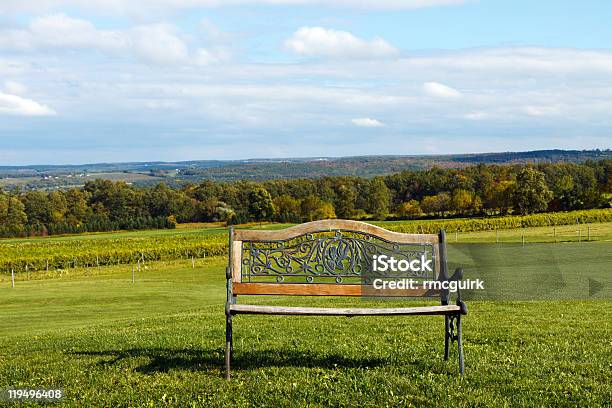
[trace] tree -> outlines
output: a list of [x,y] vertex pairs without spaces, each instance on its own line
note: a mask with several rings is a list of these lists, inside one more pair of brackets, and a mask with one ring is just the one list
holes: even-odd
[[58,191],[54,191],[49,194],[48,199],[49,203],[50,219],[50,223],[58,224],[65,220],[65,216],[68,211],[67,202],[65,197],[63,193]]
[[22,236],[25,232],[25,226],[28,220],[25,210],[25,207],[21,201],[16,198],[9,195],[0,193],[0,236],[8,237],[15,236]]
[[421,207],[425,213],[431,213],[443,216],[445,212],[449,211],[451,204],[451,198],[449,194],[445,192],[443,192],[433,196],[428,196],[424,197],[421,203]]
[[452,198],[451,203],[452,208],[460,214],[465,214],[465,215],[477,212],[482,208],[482,202],[479,196],[475,195],[472,191],[462,189],[458,189],[454,191]]
[[485,192],[485,201],[484,205],[485,209],[489,209],[494,211],[498,211],[506,215],[513,204],[513,199],[516,182],[512,180],[504,180],[491,184]]
[[273,200],[276,211],[276,218],[281,222],[300,222],[300,215],[301,210],[300,205],[300,201],[294,198],[287,194],[282,195],[277,197]]
[[167,222],[170,226],[170,228],[176,228],[176,226],[178,223],[176,217],[173,215],[169,215],[166,219]]
[[248,206],[249,215],[256,221],[269,220],[274,214],[274,205],[270,194],[264,187],[255,187],[249,192],[248,201],[249,205]]
[[148,212],[146,202],[143,196],[143,192],[135,190],[124,182],[120,182],[114,183],[108,180],[97,180],[86,182],[84,189],[90,193],[90,206],[96,204],[101,205],[110,220],[114,222],[122,222],[140,216],[147,215]]
[[214,182],[209,180],[205,180],[195,188],[191,187],[190,190],[193,195],[197,200],[202,201],[219,198],[221,196],[221,192],[222,188],[219,183]]
[[28,191],[20,197],[21,200],[28,218],[28,224],[36,228],[41,229],[46,224],[48,225],[51,221],[51,216],[49,202],[47,194],[39,191]]
[[301,203],[301,207],[302,219],[307,221],[311,221],[315,220],[324,219],[336,218],[336,214],[334,208],[332,204],[324,201],[317,197],[313,195],[308,195]]
[[370,181],[368,188],[366,199],[367,206],[365,210],[374,215],[377,219],[382,219],[389,213],[390,191],[384,182],[383,178],[377,177]]
[[329,202],[327,202],[323,201],[322,204],[317,209],[314,214],[315,219],[331,219],[336,218],[335,210],[334,209],[333,205]]
[[237,219],[235,211],[230,207],[226,203],[219,201],[216,208],[216,212],[220,220],[226,223],[226,225],[232,225],[236,223]]
[[335,204],[335,212],[340,218],[344,218],[348,219],[353,217],[355,213],[355,203],[357,195],[354,189],[344,184],[343,184],[338,187],[337,196]]
[[545,173],[545,180],[550,187],[553,193],[553,199],[549,204],[549,210],[570,210],[594,208],[601,205],[602,201],[602,197],[597,188],[597,180],[595,171],[592,167],[570,163],[559,163],[557,164],[548,164],[540,166],[541,171]]
[[554,196],[548,187],[545,181],[544,173],[531,167],[526,167],[518,173],[516,181],[516,188],[514,192],[514,207],[522,214],[527,214],[546,210],[549,203]]
[[411,201],[401,203],[397,209],[397,213],[401,218],[412,219],[417,218],[423,215],[423,212],[417,200],[409,200]]
[[65,216],[67,224],[77,227],[86,222],[90,215],[91,211],[88,206],[85,191],[74,188],[66,191],[65,196],[67,211]]

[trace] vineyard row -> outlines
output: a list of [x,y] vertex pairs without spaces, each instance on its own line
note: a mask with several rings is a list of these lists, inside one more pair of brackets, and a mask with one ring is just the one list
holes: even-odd
[[[133,264],[139,262],[182,259],[226,255],[228,242],[227,234],[211,234],[203,235],[191,234],[187,236],[173,235],[161,237],[152,237],[113,239],[52,241],[44,240],[19,243],[0,244],[0,273],[50,270],[123,264]],[[410,233],[436,233],[443,227],[448,233],[459,232],[486,231],[532,227],[555,226],[589,223],[612,222],[612,208],[602,210],[587,210],[562,213],[547,213],[524,216],[510,216],[481,219],[422,220],[397,223],[385,223],[383,227],[397,232]]]

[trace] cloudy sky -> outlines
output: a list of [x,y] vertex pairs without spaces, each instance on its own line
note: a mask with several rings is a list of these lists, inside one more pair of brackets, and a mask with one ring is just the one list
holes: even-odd
[[605,0],[561,1],[481,0],[1,0],[0,5],[0,165],[21,164],[361,155],[368,154],[425,154],[566,148],[612,148],[612,2]]

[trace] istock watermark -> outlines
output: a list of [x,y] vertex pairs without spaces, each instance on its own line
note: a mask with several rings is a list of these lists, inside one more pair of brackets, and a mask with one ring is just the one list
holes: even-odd
[[451,292],[457,292],[457,290],[484,290],[484,283],[482,280],[478,279],[473,280],[469,279],[458,281],[421,280],[411,279],[413,278],[395,279],[390,280],[383,278],[376,278],[372,283],[373,288],[377,290],[384,290],[388,289],[395,290],[416,289],[435,290],[447,290]]
[[419,254],[415,254],[413,258],[407,258],[397,259],[392,256],[386,255],[373,255],[372,260],[372,267],[371,274],[368,280],[373,290],[378,291],[416,290],[421,289],[427,291],[446,291],[454,293],[460,290],[485,290],[484,280],[479,279],[445,280],[440,279],[434,271],[435,264],[434,259],[429,257],[425,252]]
[[433,272],[432,265],[433,259],[427,259],[425,254],[421,254],[420,258],[410,260],[408,259],[402,259],[398,260],[391,256],[383,255],[373,255],[373,270],[379,272],[385,272],[389,271],[396,272]]

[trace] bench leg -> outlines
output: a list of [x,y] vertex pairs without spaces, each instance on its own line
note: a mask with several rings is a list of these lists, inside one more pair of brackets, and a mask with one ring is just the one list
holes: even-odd
[[457,315],[457,341],[458,345],[459,361],[459,371],[462,376],[464,373],[464,358],[462,340],[462,331],[461,314]]
[[225,377],[228,381],[230,378],[230,372],[231,360],[233,356],[233,350],[232,327],[232,317],[230,313],[226,313],[226,334],[225,357]]
[[449,351],[451,339],[450,326],[449,320],[448,316],[444,316],[444,360],[448,360]]

